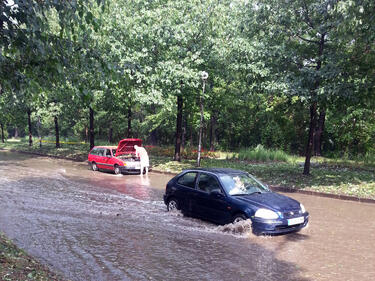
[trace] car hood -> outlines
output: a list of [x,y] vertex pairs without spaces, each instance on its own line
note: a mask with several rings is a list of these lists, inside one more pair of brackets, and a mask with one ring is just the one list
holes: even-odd
[[135,145],[142,146],[142,140],[140,139],[121,139],[119,143],[116,152],[116,157],[121,155],[128,154],[135,154],[134,144]]
[[299,209],[301,204],[297,201],[289,197],[273,192],[260,193],[262,194],[257,193],[249,195],[234,196],[235,198],[245,203],[258,206],[260,208],[264,207],[270,209],[274,211],[283,212],[291,210]]

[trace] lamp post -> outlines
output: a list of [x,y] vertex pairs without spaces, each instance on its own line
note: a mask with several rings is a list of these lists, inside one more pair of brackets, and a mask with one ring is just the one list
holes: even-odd
[[208,73],[204,71],[202,71],[201,75],[202,83],[203,81],[202,96],[201,94],[199,98],[200,108],[200,123],[199,132],[198,151],[197,162],[197,166],[200,167],[201,153],[201,149],[203,124],[203,117],[204,119],[203,112],[203,98],[205,91],[205,84],[208,77]]

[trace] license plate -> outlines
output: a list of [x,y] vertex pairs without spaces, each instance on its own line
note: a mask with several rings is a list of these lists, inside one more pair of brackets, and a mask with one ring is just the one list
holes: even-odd
[[296,218],[288,219],[288,225],[293,225],[300,224],[304,222],[304,217],[298,217]]
[[129,168],[136,169],[140,169],[140,164],[138,163],[127,163],[127,165],[125,165]]

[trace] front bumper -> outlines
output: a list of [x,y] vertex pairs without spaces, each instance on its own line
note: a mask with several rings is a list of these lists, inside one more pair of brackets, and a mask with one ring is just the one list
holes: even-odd
[[120,166],[121,173],[140,173],[140,167],[134,167],[124,166]]
[[254,233],[259,234],[280,234],[298,231],[303,228],[308,224],[309,218],[309,213],[307,212],[300,216],[304,218],[304,220],[302,223],[293,225],[288,225],[288,219],[282,218],[274,220],[269,220],[254,218],[252,218],[252,228]]

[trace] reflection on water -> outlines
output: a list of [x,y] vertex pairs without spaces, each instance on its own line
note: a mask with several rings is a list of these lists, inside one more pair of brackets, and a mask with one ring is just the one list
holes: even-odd
[[298,233],[273,237],[254,236],[251,232],[251,221],[245,221],[232,225],[219,226],[184,216],[178,212],[168,213],[162,199],[165,186],[170,176],[151,173],[147,176],[131,175],[116,176],[111,173],[89,171],[87,164],[25,155],[0,151],[0,228],[20,246],[72,280],[371,280],[375,273],[374,261],[375,206],[295,194],[291,195],[304,203],[311,215],[311,226]]

